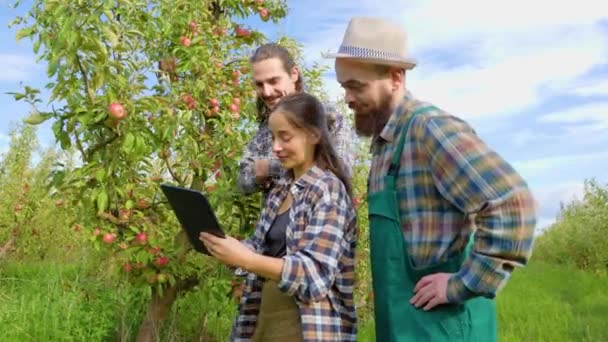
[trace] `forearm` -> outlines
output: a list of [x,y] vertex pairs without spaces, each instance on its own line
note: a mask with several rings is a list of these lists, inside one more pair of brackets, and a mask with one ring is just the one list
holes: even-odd
[[256,180],[254,160],[249,159],[241,161],[240,168],[237,182],[237,186],[240,192],[247,194],[250,194],[261,190],[262,189]]
[[246,265],[243,265],[243,268],[247,270],[249,273],[253,273],[265,278],[278,281],[280,279],[283,266],[284,262],[283,259],[279,258],[270,257],[255,253],[248,261]]
[[476,222],[477,228],[474,247],[465,260],[461,269],[450,278],[448,285],[448,299],[452,302],[460,302],[474,296],[482,296],[490,298],[494,298],[499,290],[504,287],[515,267],[521,267],[528,263],[532,250],[535,224],[534,204],[532,197],[527,189],[518,189],[506,199],[489,204],[486,210],[479,213]]

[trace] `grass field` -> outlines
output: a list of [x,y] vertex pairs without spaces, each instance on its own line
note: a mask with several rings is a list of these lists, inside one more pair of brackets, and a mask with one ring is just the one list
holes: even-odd
[[[9,263],[0,268],[0,341],[97,341],[134,340],[149,294],[142,290],[136,290],[120,281],[110,282],[98,279],[84,267],[63,264]],[[501,341],[608,341],[608,278],[566,267],[534,263],[524,270],[516,272],[513,279],[499,297],[498,308]],[[164,329],[163,341],[196,341],[203,320],[207,320],[207,327],[213,327],[208,332],[220,341],[226,340],[234,313],[234,306],[227,302],[218,315],[202,316],[205,303],[204,290],[187,294],[176,303]],[[360,341],[373,341],[373,324],[362,324],[360,331]]]

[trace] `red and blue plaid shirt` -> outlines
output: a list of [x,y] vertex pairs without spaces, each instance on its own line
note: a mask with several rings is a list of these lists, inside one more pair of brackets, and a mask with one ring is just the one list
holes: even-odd
[[[474,245],[459,272],[451,277],[448,284],[448,301],[459,302],[476,295],[492,298],[506,283],[514,267],[525,265],[529,259],[533,244],[533,234],[536,222],[535,203],[526,183],[510,165],[484,143],[467,123],[439,109],[434,109],[414,117],[406,136],[396,182],[403,234],[411,261],[415,267],[432,266],[462,251],[468,243],[470,235],[474,233]],[[417,100],[407,93],[397,110],[393,113],[384,129],[372,142],[372,162],[368,183],[368,192],[381,191],[385,187],[383,177],[387,174],[395,149],[405,125],[414,110],[431,105]]]
[[[253,238],[245,242],[251,248],[260,254],[264,252],[265,235],[271,226],[281,204],[289,192],[294,200],[289,212],[289,224],[286,229],[286,254],[278,286],[280,290],[294,297],[300,312],[303,338],[304,341],[355,341],[357,332],[357,320],[353,297],[355,272],[354,264],[356,241],[356,215],[350,198],[343,183],[332,173],[315,166],[294,182],[288,178],[282,178],[270,192],[255,231]],[[233,327],[231,341],[249,341],[254,333],[261,302],[261,293],[263,282],[256,274],[248,273],[246,279],[243,295],[240,300],[238,316]]]

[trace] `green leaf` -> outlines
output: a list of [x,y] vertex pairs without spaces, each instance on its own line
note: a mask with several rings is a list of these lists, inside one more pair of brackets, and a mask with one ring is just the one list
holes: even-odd
[[40,40],[36,40],[34,43],[33,48],[34,53],[37,54],[38,54],[41,43],[41,41]]
[[23,120],[25,124],[33,125],[37,125],[42,123],[52,117],[52,115],[48,113],[41,113],[35,112],[31,114],[27,118]]
[[102,87],[104,82],[104,76],[103,72],[98,71],[93,74],[92,83],[93,90],[95,91]]
[[103,169],[98,169],[95,174],[95,178],[100,182],[103,182],[105,180],[106,172],[105,174],[105,169],[101,168]]
[[58,137],[58,139],[60,143],[61,148],[65,150],[69,149],[71,146],[71,141],[68,134],[65,132],[61,132]]
[[17,42],[26,37],[28,37],[32,35],[35,31],[35,27],[34,26],[30,26],[32,27],[23,28],[18,31],[16,35],[16,40]]
[[125,207],[128,211],[129,210],[134,208],[134,201],[132,200],[128,200],[125,205]]
[[107,209],[108,203],[108,195],[104,188],[98,195],[97,198],[97,203],[98,213],[102,213],[103,212]]
[[114,32],[108,27],[103,25],[102,30],[104,34],[110,42],[110,43],[112,46],[116,46],[117,45],[119,40],[118,37],[115,32]]
[[9,95],[13,95],[13,96],[16,102],[26,97],[26,95],[21,93],[8,92],[5,94]]
[[127,154],[133,153],[132,152],[135,141],[135,137],[130,131],[126,136],[122,146],[123,151]]
[[63,122],[61,120],[55,121],[52,126],[52,129],[54,134],[56,138],[59,136],[63,129]]

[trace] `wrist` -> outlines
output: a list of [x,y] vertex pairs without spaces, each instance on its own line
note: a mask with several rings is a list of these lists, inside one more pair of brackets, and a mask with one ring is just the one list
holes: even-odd
[[251,273],[258,261],[259,255],[253,251],[249,250],[249,252],[243,259],[241,267],[243,269],[247,272]]

